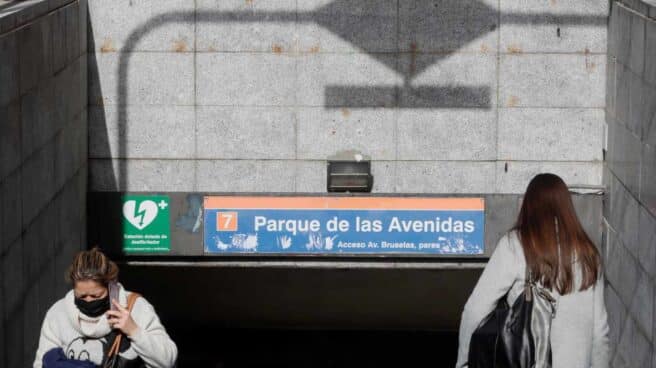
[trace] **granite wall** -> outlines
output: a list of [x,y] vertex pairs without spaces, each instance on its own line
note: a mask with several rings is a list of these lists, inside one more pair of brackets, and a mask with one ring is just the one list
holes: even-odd
[[48,308],[67,291],[64,273],[75,252],[85,245],[86,230],[87,149],[86,0],[4,2],[0,8],[0,367],[31,367],[38,340],[40,325]]
[[481,0],[415,1],[275,0],[188,1],[184,0],[90,0],[89,5],[91,25],[89,62],[90,78],[90,191],[275,192],[326,192],[326,159],[346,151],[356,151],[373,160],[374,193],[521,193],[532,175],[545,170],[562,175],[569,184],[601,185],[602,180],[608,1],[599,0],[557,1]]
[[656,272],[656,1],[613,1],[609,24],[606,102],[606,119],[608,127],[607,152],[604,179],[608,194],[604,209],[605,235],[604,254],[607,280],[606,301],[609,313],[613,367],[656,367],[656,328],[654,323]]

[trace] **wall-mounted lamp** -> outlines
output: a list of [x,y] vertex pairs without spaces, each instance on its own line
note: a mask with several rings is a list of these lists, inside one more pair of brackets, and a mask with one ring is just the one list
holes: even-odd
[[373,184],[373,177],[371,174],[371,166],[370,161],[338,161],[328,161],[327,171],[327,192],[371,192]]

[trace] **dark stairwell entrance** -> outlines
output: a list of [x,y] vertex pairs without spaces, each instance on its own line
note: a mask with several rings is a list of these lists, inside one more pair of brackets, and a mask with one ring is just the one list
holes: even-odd
[[180,350],[180,367],[391,367],[454,366],[457,346],[457,328],[462,306],[480,272],[480,268],[450,269],[343,269],[180,267],[134,266],[122,265],[122,279],[125,284],[142,291],[153,304]]

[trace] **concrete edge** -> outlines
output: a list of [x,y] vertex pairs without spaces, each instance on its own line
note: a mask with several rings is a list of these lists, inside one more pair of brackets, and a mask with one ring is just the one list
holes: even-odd
[[201,261],[197,262],[177,261],[172,262],[150,261],[135,261],[119,262],[119,265],[154,267],[194,267],[217,268],[281,268],[304,269],[433,269],[438,270],[471,269],[483,269],[488,261],[472,262],[395,262],[352,262],[303,261],[227,261]]

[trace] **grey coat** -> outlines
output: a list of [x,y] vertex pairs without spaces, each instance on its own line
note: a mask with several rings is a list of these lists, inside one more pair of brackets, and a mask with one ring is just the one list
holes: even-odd
[[[553,368],[609,368],[609,345],[607,315],[604,299],[604,291],[603,276],[594,286],[584,291],[577,291],[564,295],[553,292],[558,300],[556,316],[552,322],[551,339]],[[508,301],[510,305],[523,290],[526,264],[522,248],[516,233],[512,232],[504,236],[499,242],[495,250],[463,310],[460,328],[457,368],[467,367],[467,357],[472,333],[487,314],[493,310],[498,300],[508,292]],[[580,271],[575,266],[575,286],[581,283]]]

